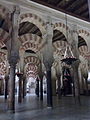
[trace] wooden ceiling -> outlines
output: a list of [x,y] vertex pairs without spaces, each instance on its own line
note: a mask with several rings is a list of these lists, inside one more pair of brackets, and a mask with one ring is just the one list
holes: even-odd
[[88,0],[30,0],[38,3],[39,3],[52,8],[63,12],[71,15],[79,18],[84,20],[89,21],[89,13],[88,4]]

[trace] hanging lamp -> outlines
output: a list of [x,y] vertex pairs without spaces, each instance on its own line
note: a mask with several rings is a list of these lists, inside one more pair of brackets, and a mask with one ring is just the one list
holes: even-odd
[[[68,65],[73,65],[71,64],[77,60],[76,56],[75,58],[74,56],[71,49],[70,45],[68,43],[68,42],[67,42],[66,49],[64,55],[64,57],[61,61],[67,64]],[[65,14],[66,24],[66,33],[67,41],[68,41],[68,32],[67,29],[68,31],[67,26],[67,14]]]

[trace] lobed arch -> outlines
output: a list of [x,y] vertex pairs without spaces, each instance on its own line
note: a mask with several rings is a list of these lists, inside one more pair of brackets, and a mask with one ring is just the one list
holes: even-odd
[[40,30],[42,34],[46,33],[46,23],[43,21],[45,20],[43,20],[38,16],[34,14],[30,13],[24,13],[26,14],[21,14],[20,17],[20,23],[27,22],[29,22],[35,24]]

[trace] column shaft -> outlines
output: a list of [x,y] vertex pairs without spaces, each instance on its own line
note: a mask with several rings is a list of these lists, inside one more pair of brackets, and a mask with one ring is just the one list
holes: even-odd
[[43,100],[43,78],[41,78],[40,81],[40,100]]
[[23,93],[23,89],[22,86],[23,88],[22,83],[22,75],[19,75],[19,89],[18,98],[18,102],[21,103],[22,101]]
[[60,77],[62,76],[58,76],[58,97],[60,100],[61,96],[61,88],[60,90],[61,86],[61,82]]
[[9,110],[12,110],[10,111],[15,112],[15,71],[16,65],[12,64],[11,66],[10,64],[10,72],[9,85],[9,91],[8,104]]
[[75,96],[76,100],[75,98],[76,102],[78,102],[80,103],[80,88],[79,79],[78,70],[78,66],[74,64],[73,68],[74,72],[74,84],[75,92]]
[[51,70],[47,70],[47,105],[48,107],[52,107],[52,85],[51,74]]
[[36,94],[38,98],[39,96],[39,80],[37,78],[36,83]]
[[5,100],[7,100],[8,90],[8,84],[9,76],[5,76]]

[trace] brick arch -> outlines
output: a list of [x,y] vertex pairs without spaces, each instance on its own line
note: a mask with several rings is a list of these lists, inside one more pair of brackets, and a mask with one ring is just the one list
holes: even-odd
[[34,24],[40,29],[41,33],[45,33],[46,31],[46,25],[44,21],[45,20],[43,20],[38,16],[34,14],[30,13],[24,13],[26,14],[22,14],[20,17],[20,23],[27,22],[33,23]]
[[40,62],[38,58],[34,56],[27,56],[24,60],[25,64],[30,63],[34,63],[32,64],[39,65],[40,63]]
[[20,35],[19,40],[22,45],[21,47],[25,49],[25,50],[30,49],[34,51],[35,52],[39,51],[43,46],[44,43],[42,39],[38,36],[34,34],[26,34],[21,36]]
[[66,29],[69,33],[70,32],[70,28],[63,23],[59,22],[57,23],[55,23],[54,26],[54,30],[58,30],[63,33],[66,38],[67,38],[66,31]]
[[0,4],[0,14],[3,19],[7,18],[6,17],[7,15],[8,17],[10,13],[9,9],[4,6]]
[[9,39],[10,41],[10,37],[9,33],[0,28],[0,42],[4,42],[5,44]]

